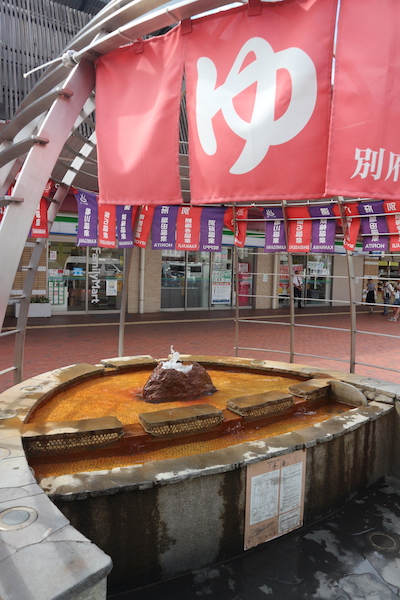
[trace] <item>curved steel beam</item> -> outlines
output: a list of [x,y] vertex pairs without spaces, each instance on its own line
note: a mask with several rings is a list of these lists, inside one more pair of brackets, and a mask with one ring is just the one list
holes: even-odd
[[0,237],[1,247],[9,249],[7,253],[0,253],[0,271],[2,275],[2,284],[0,288],[0,323],[3,323],[9,298],[23,248],[34,216],[44,189],[58,158],[75,122],[94,87],[94,69],[93,64],[83,60],[72,72],[68,81],[68,85],[73,94],[71,98],[60,97],[56,100],[45,118],[38,132],[37,136],[50,139],[47,145],[35,145],[29,152],[13,190],[13,196],[25,199],[21,204],[13,203],[8,206],[0,225]]

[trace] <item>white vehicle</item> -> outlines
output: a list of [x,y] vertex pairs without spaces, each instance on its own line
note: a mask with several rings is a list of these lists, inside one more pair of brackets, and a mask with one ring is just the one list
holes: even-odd
[[[100,271],[100,276],[113,276],[122,275],[122,268],[119,259],[107,257],[98,257],[97,260]],[[82,275],[84,275],[86,270],[86,256],[69,256],[65,262],[64,267],[64,274],[68,274],[72,275],[80,268]],[[89,259],[89,273],[91,269],[90,262],[90,256]]]

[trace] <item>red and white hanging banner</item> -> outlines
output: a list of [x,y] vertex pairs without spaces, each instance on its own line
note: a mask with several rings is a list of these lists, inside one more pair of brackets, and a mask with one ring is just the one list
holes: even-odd
[[138,219],[137,227],[135,236],[134,245],[142,248],[146,248],[152,225],[153,218],[155,206],[147,206],[149,205],[141,207]]
[[330,104],[332,51],[337,0],[293,0],[289,2],[261,3],[261,14],[250,17],[247,5],[191,21],[192,32],[184,37],[186,45],[185,71],[187,86],[187,106],[190,138],[191,196],[193,204],[248,200],[319,198],[324,195]]
[[341,3],[336,51],[336,68],[333,92],[333,107],[327,178],[327,194],[375,198],[400,198],[400,157],[398,139],[398,132],[400,128],[400,37],[397,32],[400,19],[400,3],[396,0],[353,0]]
[[30,236],[34,238],[48,238],[48,219],[47,217],[48,203],[46,199],[42,197],[41,199],[31,226]]
[[199,244],[200,226],[202,209],[199,207],[195,207],[181,206],[178,211],[176,234],[176,250],[190,250],[195,251],[199,249]]
[[287,217],[289,221],[288,228],[289,229],[288,236],[288,252],[305,253],[310,252],[312,227],[312,222],[306,205],[301,207],[288,207],[286,210]]
[[390,251],[400,251],[400,200],[387,200],[383,202],[384,212],[387,213],[386,219],[390,235],[389,237]]
[[[244,247],[245,243],[246,236],[247,230],[247,224],[248,208],[242,207],[237,207],[235,210],[236,215],[234,219],[233,207],[229,207],[231,208],[226,209],[224,217],[224,225],[234,233],[234,245],[238,247]],[[236,231],[235,228],[235,218],[236,220]]]
[[98,232],[98,246],[105,248],[117,248],[116,239],[116,205],[99,204],[98,219],[99,223]]
[[100,204],[143,205],[178,204],[182,202],[179,174],[179,117],[183,64],[183,39],[178,26],[166,34],[120,48],[99,58],[96,69],[96,124]]

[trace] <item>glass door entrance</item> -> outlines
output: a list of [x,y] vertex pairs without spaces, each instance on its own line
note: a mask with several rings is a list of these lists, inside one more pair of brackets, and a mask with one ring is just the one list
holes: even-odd
[[[234,290],[233,259],[233,247],[224,247],[221,252],[188,252],[169,250],[164,251],[162,257],[161,292],[161,310],[169,310],[223,308],[234,306],[235,300]],[[253,258],[247,249],[239,249],[239,266],[240,294],[239,301],[242,306],[251,306],[252,302]]]
[[[308,306],[313,305],[326,305],[330,304],[332,293],[332,283],[333,259],[331,255],[321,255],[310,254],[306,255],[293,255],[292,259],[293,267],[293,274],[298,273],[303,277],[303,292],[304,304]],[[280,264],[278,293],[279,295],[279,304],[287,307],[290,297],[288,264],[287,256],[281,256]]]

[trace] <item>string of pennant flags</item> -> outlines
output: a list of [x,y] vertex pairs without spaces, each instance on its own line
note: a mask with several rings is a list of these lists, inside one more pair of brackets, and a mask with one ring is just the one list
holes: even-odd
[[[97,193],[74,189],[78,212],[77,246],[111,248],[146,247],[151,236],[151,249],[221,252],[224,226],[235,234],[233,240],[235,246],[244,248],[248,224],[249,207],[205,207],[180,205],[136,206],[99,204]],[[337,228],[342,229],[343,247],[352,252],[361,236],[364,251],[400,252],[400,200],[375,200],[371,201],[352,201],[340,203],[287,206],[280,205],[251,209],[259,211],[263,217],[255,221],[265,221],[264,252],[321,253],[334,253]],[[30,238],[47,238],[49,234],[47,215],[48,204],[56,189],[55,183],[48,181],[31,226]],[[0,212],[0,222],[4,211],[4,207]]]

